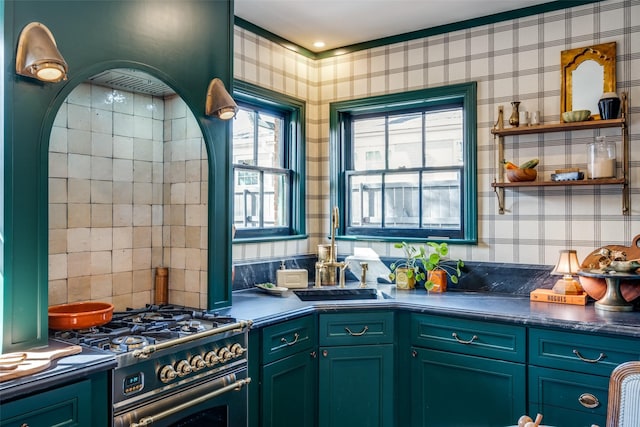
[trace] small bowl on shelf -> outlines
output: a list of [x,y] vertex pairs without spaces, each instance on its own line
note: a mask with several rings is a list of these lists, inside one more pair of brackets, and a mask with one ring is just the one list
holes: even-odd
[[591,115],[591,110],[575,110],[573,111],[569,111],[562,113],[563,122],[578,122],[585,121],[589,119]]
[[515,169],[506,169],[507,179],[511,182],[521,182],[534,181],[537,177],[537,170],[532,168],[523,169],[519,168]]

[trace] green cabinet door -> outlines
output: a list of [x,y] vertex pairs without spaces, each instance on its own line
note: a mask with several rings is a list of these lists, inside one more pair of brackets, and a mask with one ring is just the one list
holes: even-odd
[[411,426],[464,427],[502,427],[515,424],[520,416],[526,413],[526,369],[524,364],[414,347],[412,351],[411,370]]
[[261,396],[262,418],[261,426],[266,427],[281,427],[285,426],[308,427],[315,427],[316,423],[317,387],[317,360],[315,352],[301,352],[266,365],[262,369],[262,385]]
[[375,345],[321,347],[319,359],[319,411],[318,418],[320,427],[352,427],[356,426],[377,427],[393,427],[394,389],[393,385],[394,353],[393,344]]

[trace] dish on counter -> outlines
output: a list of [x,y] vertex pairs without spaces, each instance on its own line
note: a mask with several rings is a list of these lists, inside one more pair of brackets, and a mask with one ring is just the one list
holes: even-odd
[[255,286],[262,291],[272,295],[282,296],[286,295],[284,294],[290,289],[283,287],[279,287],[271,283],[264,283],[260,284],[256,284]]

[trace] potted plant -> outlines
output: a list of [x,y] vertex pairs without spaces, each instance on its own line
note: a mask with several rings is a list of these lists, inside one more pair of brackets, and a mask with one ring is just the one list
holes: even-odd
[[463,261],[459,259],[455,262],[455,265],[447,265],[442,263],[448,259],[447,256],[450,251],[446,242],[439,243],[433,242],[427,242],[428,246],[433,249],[433,252],[427,254],[427,250],[421,260],[427,273],[427,279],[425,283],[425,287],[428,291],[441,292],[446,291],[447,281],[447,276],[451,279],[452,283],[456,284],[461,274],[461,269],[464,265]]
[[393,281],[395,279],[397,289],[414,289],[416,281],[426,280],[426,276],[423,261],[426,255],[426,251],[424,247],[417,247],[406,242],[394,243],[394,248],[402,249],[404,253],[404,259],[393,262],[390,266],[391,272],[388,277]]

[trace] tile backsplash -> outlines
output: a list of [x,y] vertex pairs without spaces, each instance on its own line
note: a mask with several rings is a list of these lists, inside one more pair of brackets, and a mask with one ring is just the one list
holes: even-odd
[[51,135],[49,151],[49,305],[88,300],[112,301],[117,310],[153,302],[155,267],[169,266],[169,298],[172,303],[206,308],[207,212],[207,159],[201,131],[195,119],[179,96],[162,98],[106,88],[101,86],[84,83],[74,89],[60,108]]

